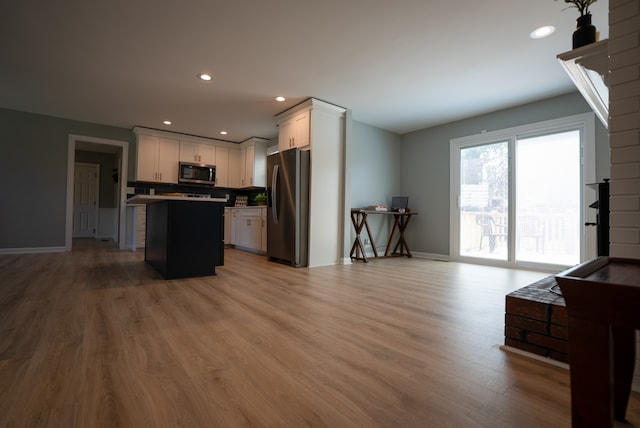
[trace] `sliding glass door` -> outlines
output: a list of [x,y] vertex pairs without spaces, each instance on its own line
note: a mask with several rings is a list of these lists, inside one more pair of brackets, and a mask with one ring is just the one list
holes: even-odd
[[460,254],[464,256],[508,260],[508,230],[509,182],[508,178],[509,168],[509,141],[505,141],[461,148],[460,153],[460,194],[459,198]]
[[594,253],[587,246],[587,231],[583,225],[587,208],[584,196],[586,183],[594,181],[593,150],[586,137],[588,131],[593,132],[593,123],[581,115],[579,120],[556,121],[487,134],[452,140],[452,220],[451,245],[453,257],[489,264],[540,267],[573,266]]
[[557,133],[516,140],[516,168],[515,259],[519,261],[572,266],[580,262],[581,200],[580,130]]

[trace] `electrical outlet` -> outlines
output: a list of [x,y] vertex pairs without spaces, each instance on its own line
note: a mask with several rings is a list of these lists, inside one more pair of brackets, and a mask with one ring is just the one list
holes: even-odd
[[370,245],[370,241],[369,239],[365,239],[364,241],[364,245],[366,246]]

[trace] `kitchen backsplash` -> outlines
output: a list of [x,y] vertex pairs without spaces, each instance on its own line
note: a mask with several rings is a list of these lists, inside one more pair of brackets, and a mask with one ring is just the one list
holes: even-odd
[[227,206],[234,206],[235,202],[236,196],[247,196],[247,206],[258,205],[254,198],[258,195],[266,191],[263,189],[238,189],[220,188],[205,186],[182,184],[169,184],[155,183],[133,182],[128,182],[127,184],[129,191],[133,190],[133,193],[128,194],[127,197],[140,194],[144,194],[148,195],[152,193],[156,194],[171,193],[178,193],[204,195],[209,195],[213,198],[228,198]]

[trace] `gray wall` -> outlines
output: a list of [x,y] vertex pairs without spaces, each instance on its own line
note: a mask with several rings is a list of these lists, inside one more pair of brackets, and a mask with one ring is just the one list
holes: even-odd
[[0,248],[19,248],[64,247],[65,239],[67,169],[67,155],[69,134],[89,136],[130,142],[130,146],[134,147],[134,135],[130,130],[4,109],[0,109],[0,182],[3,190],[0,208]]
[[[474,135],[484,130],[492,131],[591,111],[578,92],[530,104],[406,134],[402,136],[354,121],[351,152],[350,178],[351,206],[356,207],[379,204],[389,205],[392,195],[409,195],[409,207],[420,214],[412,218],[407,237],[412,251],[442,255],[449,255],[449,143],[452,138]],[[68,135],[72,134],[126,141],[130,143],[129,165],[130,177],[134,170],[132,166],[135,159],[135,137],[131,130],[3,109],[0,109],[0,181],[3,185],[3,200],[0,206],[0,249],[11,248],[64,247],[65,236],[66,187]],[[597,180],[609,176],[609,158],[608,133],[596,119],[597,159]],[[388,232],[388,223],[372,217],[372,227],[377,246],[383,246]]]
[[[401,167],[400,160],[401,136],[354,120],[352,124],[351,162],[350,166],[351,198],[350,197],[352,207],[365,207],[371,205],[390,205],[392,196],[399,196],[401,192]],[[390,218],[381,216],[368,216],[374,242],[378,248],[384,248],[389,231]],[[352,226],[351,231],[352,237],[351,242],[355,237],[355,232]],[[365,239],[364,234],[360,238]]]
[[[478,134],[485,130],[489,132],[588,112],[592,111],[578,92],[572,93],[517,107],[406,134],[402,136],[401,162],[401,191],[409,196],[411,209],[419,212],[407,230],[407,240],[412,251],[449,256],[449,238],[450,216],[449,208],[450,188],[449,184],[450,168],[450,139]],[[597,160],[596,173],[598,181],[609,176],[609,144],[607,131],[596,118],[596,154]]]

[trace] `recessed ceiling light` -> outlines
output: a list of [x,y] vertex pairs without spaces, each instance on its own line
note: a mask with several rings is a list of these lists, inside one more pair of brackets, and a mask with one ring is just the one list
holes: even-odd
[[285,97],[281,96],[277,96],[275,99],[276,101],[281,102],[285,101]]
[[550,35],[555,31],[555,27],[551,25],[547,25],[538,28],[531,32],[530,37],[534,39],[539,39],[544,38]]
[[208,81],[212,80],[212,76],[208,74],[204,73],[200,74],[198,76],[201,80]]
[[162,122],[166,125],[171,125],[172,123],[171,121],[167,120],[166,120]]
[[228,133],[227,131],[220,131],[220,134],[225,135],[229,134]]

